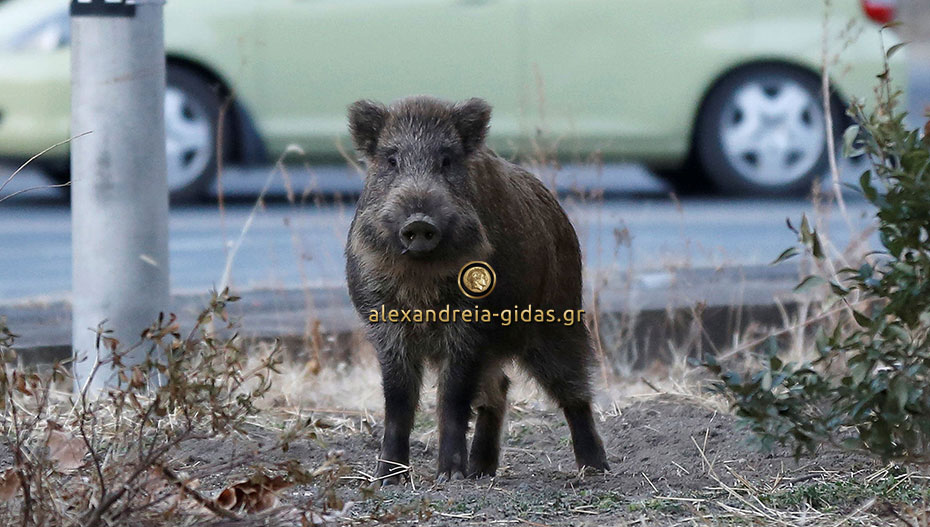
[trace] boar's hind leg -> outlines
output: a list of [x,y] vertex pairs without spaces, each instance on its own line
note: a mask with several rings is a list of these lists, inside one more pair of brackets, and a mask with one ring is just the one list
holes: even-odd
[[499,463],[500,447],[500,437],[506,411],[506,399],[510,381],[500,367],[494,367],[485,374],[482,380],[481,391],[478,397],[477,416],[470,456],[469,475],[475,477],[494,476]]
[[609,470],[603,444],[596,430],[592,411],[590,384],[588,373],[588,364],[590,360],[589,347],[586,333],[577,333],[578,337],[561,335],[548,341],[521,361],[523,366],[561,407],[568,423],[571,435],[576,462],[579,468],[587,467],[599,470]]
[[385,403],[385,419],[383,441],[377,471],[377,475],[385,485],[400,483],[400,475],[384,477],[394,473],[405,473],[404,467],[409,465],[409,443],[411,431],[413,427],[416,408],[418,404],[422,377],[422,364],[409,364],[394,357],[392,361],[389,357],[381,356],[382,381]]
[[471,414],[471,406],[476,394],[482,368],[472,359],[462,358],[450,358],[440,373],[438,401],[439,438],[438,477],[440,481],[451,479],[464,478],[468,463],[466,436],[469,418]]
[[596,431],[590,401],[573,405],[563,405],[563,411],[570,429],[577,466],[582,469],[586,467],[604,471],[609,470],[609,466],[606,459],[606,454],[601,440]]

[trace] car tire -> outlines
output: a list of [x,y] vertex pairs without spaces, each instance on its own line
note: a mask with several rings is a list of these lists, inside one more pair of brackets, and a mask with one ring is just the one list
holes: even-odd
[[[762,65],[741,69],[727,76],[711,91],[700,114],[695,132],[695,152],[702,170],[717,190],[726,194],[764,196],[796,196],[808,192],[815,180],[827,173],[829,160],[827,150],[820,81],[815,75],[789,66],[775,65]],[[843,107],[835,98],[831,106],[835,131],[843,123]]]
[[674,192],[677,196],[699,196],[707,194],[713,190],[713,186],[706,176],[701,168],[691,155],[687,160],[679,166],[673,168],[665,167],[651,167],[650,170],[657,176],[671,185]]
[[[199,75],[186,68],[168,64],[165,100],[166,152],[168,186],[172,203],[181,203],[197,201],[205,196],[217,170],[217,134],[223,100],[217,86],[208,82]],[[220,152],[226,152],[231,133],[225,132],[223,136],[225,145]]]
[[42,162],[41,159],[36,162],[36,167],[43,172],[53,185],[62,185],[58,188],[63,192],[63,197],[68,198],[71,190],[70,185],[70,164],[67,158],[63,160],[58,160],[54,161]]
[[[197,74],[185,68],[169,65],[166,73],[167,77],[165,102],[166,124],[166,146],[167,176],[171,203],[188,203],[202,199],[206,194],[217,168],[216,151],[216,139],[222,99],[217,89]],[[51,162],[41,166],[48,176],[58,184],[68,183],[70,179],[70,167],[68,162],[58,163]],[[224,134],[224,146],[220,151],[229,152],[232,127],[227,124],[227,130]],[[199,130],[200,138],[188,134],[185,142],[182,131],[185,124],[195,126],[187,131]],[[198,152],[191,152],[195,144]],[[187,172],[177,169],[187,167]],[[177,157],[172,159],[173,152]]]

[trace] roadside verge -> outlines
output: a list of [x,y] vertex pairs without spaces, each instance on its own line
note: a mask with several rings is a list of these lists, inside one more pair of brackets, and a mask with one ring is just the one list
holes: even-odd
[[[693,347],[707,351],[721,349],[732,343],[733,336],[751,325],[774,326],[784,323],[784,315],[792,311],[795,301],[791,292],[799,277],[797,265],[783,264],[778,266],[729,267],[717,269],[686,269],[639,273],[633,279],[593,292],[587,291],[585,304],[588,311],[597,310],[599,338],[604,346],[613,346],[627,357],[630,366],[641,367],[656,361],[668,360],[668,342],[688,342]],[[281,340],[290,353],[300,354],[316,346],[327,359],[350,362],[363,339],[360,334],[361,322],[351,305],[346,289],[329,287],[304,290],[274,290],[262,289],[237,292],[243,299],[229,307],[229,314],[241,320],[240,334],[250,342]],[[71,305],[66,299],[0,304],[0,316],[6,316],[8,327],[19,336],[15,347],[25,363],[48,363],[71,356]],[[208,300],[208,294],[177,294],[172,297],[172,311],[177,314],[183,327],[188,326]]]

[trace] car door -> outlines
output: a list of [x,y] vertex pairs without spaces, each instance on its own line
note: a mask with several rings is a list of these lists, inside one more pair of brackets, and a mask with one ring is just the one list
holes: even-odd
[[367,98],[388,102],[407,95],[428,94],[450,99],[484,97],[495,106],[494,129],[501,136],[517,132],[516,110],[519,97],[518,24],[525,0],[261,0],[257,10],[259,28],[257,46],[260,59],[262,101],[259,108],[261,130],[271,150],[280,152],[289,142],[305,146],[312,157],[338,156],[337,140],[347,147],[345,110],[354,99]]
[[738,0],[528,0],[528,69],[524,74],[524,99],[528,101],[524,128],[541,130],[562,156],[585,155],[598,151],[610,157],[629,156],[648,161],[666,156],[671,152],[681,155],[686,151],[693,112],[700,102],[718,64],[727,63],[727,57],[744,51],[746,38],[739,34],[739,21],[746,17],[746,2]]

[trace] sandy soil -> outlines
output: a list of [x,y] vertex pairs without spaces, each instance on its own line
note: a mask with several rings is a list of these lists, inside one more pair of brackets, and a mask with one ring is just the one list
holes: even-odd
[[[864,478],[882,467],[867,460],[836,452],[823,452],[814,460],[795,461],[787,450],[760,453],[731,416],[681,398],[659,396],[602,414],[599,426],[605,441],[612,469],[609,474],[578,476],[575,468],[566,425],[559,414],[537,410],[513,410],[504,444],[502,467],[496,478],[436,483],[433,476],[436,455],[435,424],[429,414],[421,412],[412,446],[413,484],[388,487],[370,494],[358,480],[346,479],[336,486],[337,496],[353,504],[340,522],[398,521],[429,525],[479,525],[502,524],[545,525],[673,525],[697,516],[726,514],[726,507],[750,509],[750,514],[767,515],[766,508],[760,501],[758,512],[742,502],[742,495],[775,496],[791,490],[795,484],[849,478]],[[235,479],[233,474],[198,474],[198,465],[237,457],[245,464],[273,464],[294,458],[310,468],[324,463],[327,452],[338,451],[355,475],[372,471],[382,429],[365,425],[372,418],[361,415],[330,415],[321,417],[334,426],[320,431],[318,439],[292,442],[288,452],[255,454],[263,445],[274,443],[270,431],[258,432],[249,439],[225,443],[221,448],[212,443],[193,445],[184,462],[189,473],[203,477],[204,490],[217,489]],[[288,489],[281,496],[283,502],[296,505],[322,502],[323,489],[312,485]],[[821,504],[838,512],[855,509],[860,500],[853,496],[846,502]],[[800,510],[812,507],[809,502],[799,504]]]

